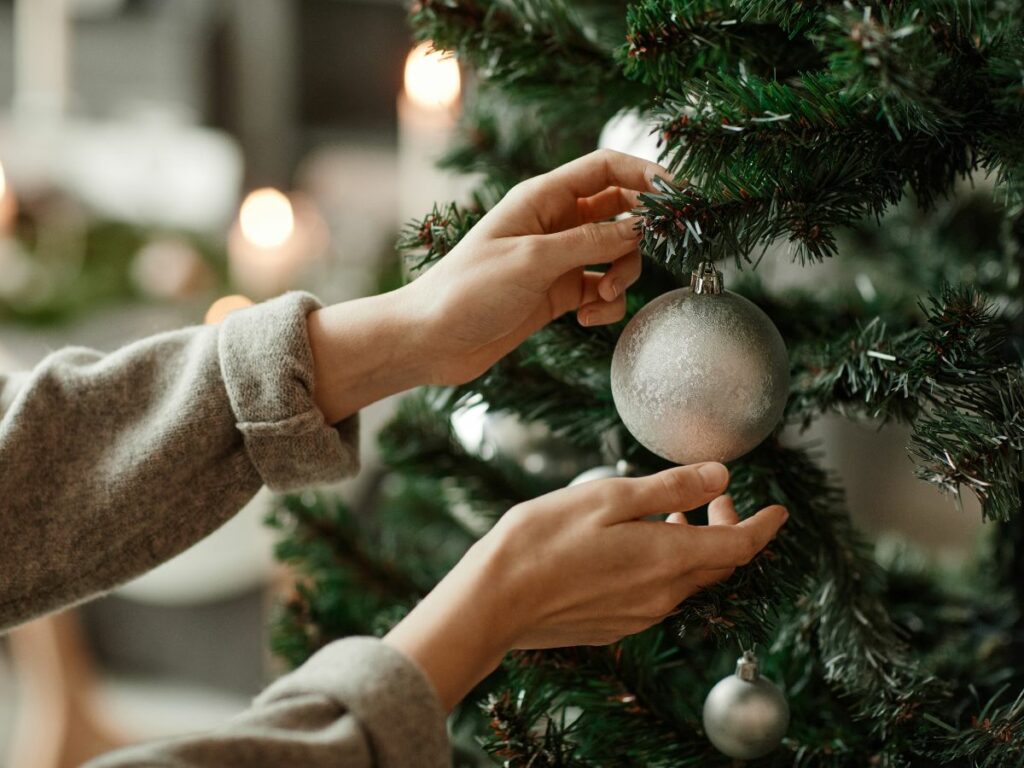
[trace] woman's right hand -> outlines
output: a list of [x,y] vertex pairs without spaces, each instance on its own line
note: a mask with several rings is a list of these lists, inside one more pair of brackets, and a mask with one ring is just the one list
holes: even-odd
[[[728,577],[736,567],[747,563],[774,537],[788,515],[784,507],[771,505],[741,523],[728,496],[720,496],[728,484],[728,471],[719,463],[674,468],[645,478],[599,480],[554,492],[511,509],[448,575],[385,639],[416,662],[432,681],[443,704],[450,709],[512,649],[607,644],[651,626],[671,614],[680,603],[702,587]],[[690,526],[680,513],[710,503],[709,526]],[[668,513],[668,520],[651,521],[642,518]]]

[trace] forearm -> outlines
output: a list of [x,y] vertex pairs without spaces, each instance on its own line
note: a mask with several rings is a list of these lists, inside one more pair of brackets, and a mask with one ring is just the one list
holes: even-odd
[[328,645],[293,673],[276,682],[255,700],[251,708],[215,731],[118,751],[86,765],[90,768],[148,768],[173,765],[177,768],[220,768],[244,765],[248,768],[277,768],[282,765],[309,768],[447,768],[450,762],[444,713],[423,674],[402,655],[373,638],[349,638]]
[[419,667],[432,684],[443,707],[449,712],[482,680],[497,668],[505,654],[513,647],[514,630],[511,616],[502,593],[500,575],[494,572],[496,566],[490,541],[482,541],[471,550],[457,567],[384,638],[384,642],[399,650]]
[[388,293],[326,307],[312,313],[308,319],[308,332],[315,365],[314,398],[330,424],[336,423],[378,400],[423,384],[433,383],[428,324],[410,289],[406,287]]

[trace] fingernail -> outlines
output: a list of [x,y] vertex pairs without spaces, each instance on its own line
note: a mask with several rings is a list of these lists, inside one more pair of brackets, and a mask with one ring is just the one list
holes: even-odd
[[696,468],[702,480],[704,489],[707,493],[722,489],[726,484],[728,480],[728,471],[724,465],[715,462],[711,462],[700,465]]
[[588,312],[582,312],[579,316],[579,321],[582,326],[590,326],[592,319],[592,313]]
[[618,297],[621,291],[621,282],[617,279],[613,279],[605,284],[606,288],[604,297],[606,301],[611,301]]

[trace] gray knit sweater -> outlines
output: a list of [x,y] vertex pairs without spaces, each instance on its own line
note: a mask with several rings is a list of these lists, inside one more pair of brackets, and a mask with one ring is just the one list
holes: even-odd
[[[344,478],[358,471],[356,419],[331,427],[312,401],[312,357],[306,333],[306,315],[319,306],[311,296],[295,293],[232,315],[220,326],[191,328],[146,339],[107,356],[84,349],[67,349],[50,356],[31,372],[0,379],[0,630],[107,591],[171,558],[222,525],[264,485],[282,491]],[[444,713],[428,680],[410,660],[374,638],[352,638],[327,646],[298,670],[268,687],[246,712],[216,731],[116,752],[91,764],[91,768],[163,767],[168,768],[287,767],[304,768],[435,767],[450,764]]]

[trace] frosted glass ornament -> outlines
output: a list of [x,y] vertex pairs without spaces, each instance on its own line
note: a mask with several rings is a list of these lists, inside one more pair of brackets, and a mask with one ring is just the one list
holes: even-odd
[[695,272],[690,288],[668,292],[646,305],[626,326],[616,346],[611,367],[611,386],[616,409],[629,432],[650,451],[679,465],[705,461],[729,461],[747,453],[768,436],[781,420],[789,389],[789,360],[781,334],[763,311],[747,299],[723,289],[721,275],[710,262]]

